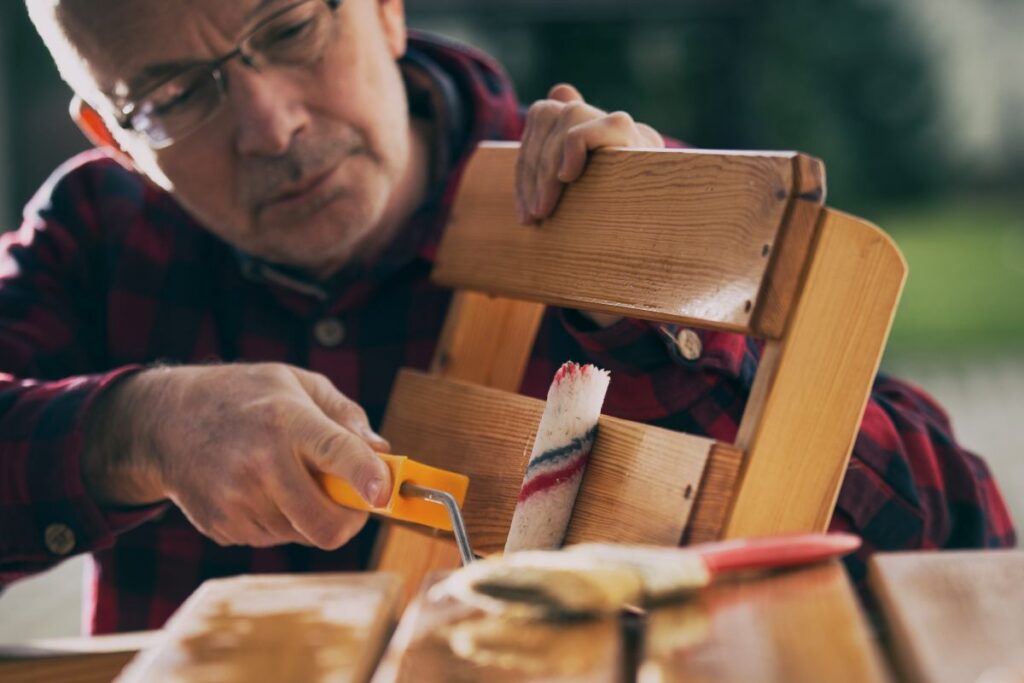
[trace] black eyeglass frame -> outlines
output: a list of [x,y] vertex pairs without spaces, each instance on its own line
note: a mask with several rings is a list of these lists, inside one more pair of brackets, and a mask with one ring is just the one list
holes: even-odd
[[[160,80],[136,95],[130,100],[116,107],[113,118],[122,129],[135,132],[145,137],[152,147],[157,148],[166,147],[188,134],[190,130],[175,138],[168,138],[166,142],[154,141],[147,132],[138,129],[134,121],[138,111],[139,103],[151,94],[184,73],[201,70],[209,74],[217,84],[222,99],[227,90],[222,67],[237,56],[248,66],[254,66],[253,56],[246,53],[247,42],[278,18],[300,6],[313,2],[323,2],[332,14],[339,8],[344,0],[300,0],[284,7],[263,19],[249,30],[239,39],[237,47],[233,50],[204,64],[194,66]],[[196,128],[208,119],[209,114],[204,120],[196,124]]]

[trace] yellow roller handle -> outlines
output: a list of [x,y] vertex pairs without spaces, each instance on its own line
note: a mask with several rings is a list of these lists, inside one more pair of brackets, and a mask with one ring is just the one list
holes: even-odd
[[330,498],[343,506],[376,514],[402,521],[410,522],[452,532],[451,520],[444,506],[421,498],[402,496],[399,491],[403,483],[408,482],[420,486],[446,491],[454,497],[461,508],[464,502],[469,480],[466,476],[443,469],[432,467],[400,455],[379,454],[391,472],[392,484],[391,494],[387,507],[371,507],[348,482],[335,476],[319,473],[318,477],[322,486]]

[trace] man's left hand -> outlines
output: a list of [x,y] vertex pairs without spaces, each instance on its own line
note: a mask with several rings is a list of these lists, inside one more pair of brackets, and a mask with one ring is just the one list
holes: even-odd
[[606,147],[647,147],[662,148],[666,145],[660,134],[646,124],[635,122],[629,114],[620,111],[607,113],[586,103],[575,87],[559,83],[548,92],[548,99],[536,101],[528,110],[516,170],[517,200],[520,223],[529,224],[550,216],[557,205],[565,185],[578,179],[583,172],[589,151]]

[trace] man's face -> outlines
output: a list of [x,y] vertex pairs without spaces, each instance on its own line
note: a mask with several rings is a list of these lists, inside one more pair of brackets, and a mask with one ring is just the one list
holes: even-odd
[[[119,142],[140,169],[173,193],[208,229],[250,254],[324,275],[380,244],[379,226],[387,210],[393,210],[410,167],[410,139],[406,97],[396,59],[406,48],[402,0],[346,0],[333,16],[331,36],[321,59],[307,66],[264,66],[252,70],[236,58],[225,65],[226,99],[208,121],[167,148],[153,151],[138,135],[111,127]],[[60,13],[65,34],[76,48],[87,73],[101,92],[130,100],[156,79],[139,78],[149,73],[164,73],[216,58],[234,49],[243,33],[264,18],[294,4],[293,0],[63,0]]]

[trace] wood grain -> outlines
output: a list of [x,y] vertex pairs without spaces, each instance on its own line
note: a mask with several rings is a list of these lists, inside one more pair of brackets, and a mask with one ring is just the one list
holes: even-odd
[[433,374],[509,391],[517,391],[545,308],[542,304],[490,296],[468,291],[461,291],[456,293],[450,306],[431,370]]
[[0,646],[0,680],[12,683],[40,683],[54,681],[66,681],[70,683],[110,682],[135,655],[137,651],[156,642],[162,635],[162,631],[144,631],[97,636],[39,639],[20,644]]
[[875,554],[869,563],[869,583],[887,625],[889,639],[898,667],[906,680],[916,683],[948,683],[965,681],[991,683],[1010,683],[1024,680],[1024,555],[1024,550],[987,550],[982,551]]
[[828,525],[906,276],[906,264],[892,240],[875,226],[829,208],[822,212],[822,222],[806,276],[784,340],[767,342],[735,444],[746,453],[736,497],[725,532],[726,537],[754,536],[801,531],[824,531]]
[[790,199],[775,246],[767,245],[772,251],[770,263],[754,313],[752,327],[755,335],[771,339],[779,339],[784,333],[787,321],[808,264],[808,258],[826,195],[824,167],[820,160],[799,153],[793,160],[795,190]]
[[648,619],[645,660],[638,679],[668,683],[728,681],[757,681],[761,683],[844,683],[873,683],[891,680],[878,646],[874,643],[847,576],[838,561],[797,570],[713,586],[690,603],[653,611]]
[[554,215],[539,226],[518,225],[513,200],[516,145],[492,143],[482,145],[471,159],[450,217],[433,275],[440,284],[574,308],[748,332],[751,313],[769,262],[764,246],[774,244],[792,190],[794,153],[716,153],[687,150],[601,150],[591,155],[585,176],[567,188]]
[[[507,391],[518,391],[544,309],[540,304],[463,291],[455,293],[430,370],[438,376],[470,382]],[[408,604],[429,572],[452,569],[460,565],[460,556],[452,539],[435,533],[393,524],[383,526],[376,545],[374,567],[380,570],[398,572],[404,579],[401,606]],[[388,420],[382,430],[385,436],[389,435]],[[419,457],[418,450],[409,450],[409,454]]]
[[291,681],[324,680],[361,682],[370,679],[395,621],[399,581],[393,574],[358,574],[256,575],[206,581],[179,609],[165,627],[165,638],[157,645],[142,652],[123,672],[122,681],[186,681],[215,680],[225,683],[262,680]]
[[716,442],[710,452],[701,483],[697,490],[694,505],[682,541],[686,545],[717,540],[722,537],[736,489],[743,458],[743,452],[732,445]]
[[[415,452],[422,462],[468,474],[470,483],[463,511],[473,548],[482,553],[494,552],[503,548],[544,401],[403,369],[398,377],[382,432],[398,453]],[[713,440],[604,416],[599,420],[599,432],[568,532],[569,541],[605,540],[675,544],[680,538]]]
[[429,590],[441,576],[435,574],[426,581],[423,589],[404,615],[373,679],[373,683],[528,683],[532,681],[551,683],[616,683],[621,680],[622,654],[617,622],[614,618],[580,623],[554,623],[509,621],[462,605],[449,598],[432,595]]

